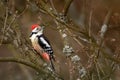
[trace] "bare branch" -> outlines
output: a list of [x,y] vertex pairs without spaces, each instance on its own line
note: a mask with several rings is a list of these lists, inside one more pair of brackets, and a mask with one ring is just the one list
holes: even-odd
[[112,57],[108,54],[102,51],[103,54],[105,58],[106,58],[117,63],[120,63],[120,59],[119,59]]
[[37,65],[23,59],[12,57],[0,57],[0,62],[13,62],[22,64],[27,66],[30,67],[38,72],[39,72],[44,75],[44,74],[48,74],[49,76],[50,77],[54,79],[57,78],[61,80],[64,80],[59,76],[61,75],[59,75],[56,73],[55,72],[52,76],[51,73],[46,71],[43,69],[42,70],[42,66],[37,66]]
[[57,11],[53,3],[53,0],[50,0],[50,3],[52,7],[56,13],[57,15]]
[[[68,24],[60,19],[56,14],[55,10],[50,10],[50,6],[45,4],[44,1],[40,0],[41,1],[35,0],[34,1],[38,8],[42,9],[48,13],[48,15],[49,15],[58,22],[62,24],[62,25],[66,25],[65,26],[73,31],[75,31],[84,35],[86,35],[84,31],[82,31],[79,29],[78,28],[75,24],[73,26],[75,27],[70,27],[72,26]],[[74,0],[69,1],[72,2]],[[69,4],[70,4],[70,3],[69,2]]]
[[110,19],[112,13],[112,9],[110,9],[107,14],[103,23],[104,24],[108,25],[107,24],[109,23],[109,19]]
[[[89,37],[91,37],[91,26],[92,20],[93,10],[90,11],[89,22],[89,30],[88,31]],[[90,43],[91,43],[91,39],[90,38]]]
[[64,16],[66,16],[68,12],[70,6],[73,1],[74,0],[67,0],[66,4],[65,5],[63,10]]
[[[100,40],[99,47],[97,52],[97,56],[98,58],[102,45],[103,45],[104,35],[107,30],[108,25],[107,27],[107,25],[109,21],[110,17],[112,13],[112,10],[110,9],[105,17],[101,30],[100,36]],[[105,30],[104,31],[104,29],[105,29]]]
[[30,67],[34,69],[38,72],[41,70],[39,65],[39,67],[38,67],[32,63],[29,62],[23,59],[11,57],[0,57],[0,62],[14,62],[18,63],[23,64]]
[[7,25],[8,13],[8,5],[6,8],[6,15],[4,23],[3,31],[3,35],[1,41],[0,40],[0,44],[1,46],[4,38],[4,36],[5,30]]

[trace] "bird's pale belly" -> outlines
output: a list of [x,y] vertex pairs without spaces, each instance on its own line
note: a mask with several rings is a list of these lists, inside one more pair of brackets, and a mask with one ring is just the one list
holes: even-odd
[[33,48],[39,53],[42,53],[42,49],[38,44],[38,39],[36,37],[32,37],[31,40]]

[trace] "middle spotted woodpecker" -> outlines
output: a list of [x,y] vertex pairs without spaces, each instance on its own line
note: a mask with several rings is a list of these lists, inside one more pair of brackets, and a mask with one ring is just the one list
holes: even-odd
[[43,31],[43,26],[39,26],[38,24],[35,24],[31,26],[32,31],[30,37],[31,42],[34,49],[37,53],[41,55],[43,59],[49,62],[53,59],[54,61],[55,59],[53,55],[53,50],[50,44],[50,43],[46,37],[44,36]]

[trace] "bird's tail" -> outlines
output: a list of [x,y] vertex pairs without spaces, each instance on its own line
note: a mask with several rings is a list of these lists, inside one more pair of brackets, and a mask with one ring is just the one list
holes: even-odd
[[56,61],[54,55],[50,55],[50,58],[54,61]]
[[55,61],[55,59],[53,55],[50,55],[50,64],[53,71],[55,71],[55,67],[54,66],[53,61]]
[[45,52],[41,54],[42,56],[45,61],[50,62],[50,65],[53,71],[55,71],[55,70],[54,66],[53,61],[55,61],[55,57],[51,54],[49,56],[49,54]]

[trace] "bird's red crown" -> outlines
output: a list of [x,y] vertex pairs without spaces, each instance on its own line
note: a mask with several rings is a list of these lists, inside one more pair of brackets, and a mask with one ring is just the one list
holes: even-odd
[[34,24],[31,26],[31,30],[32,30],[39,26],[38,24]]

